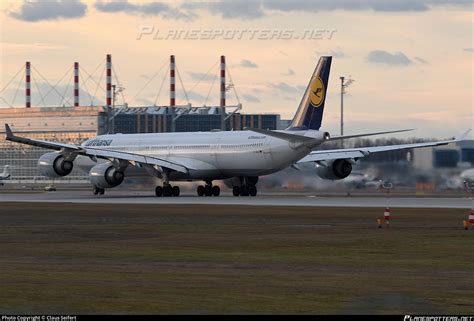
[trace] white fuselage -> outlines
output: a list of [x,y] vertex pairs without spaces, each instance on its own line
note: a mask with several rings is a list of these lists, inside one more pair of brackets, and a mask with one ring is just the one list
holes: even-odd
[[[169,177],[173,180],[214,179],[223,179],[238,176],[259,176],[274,173],[287,167],[311,152],[310,148],[302,146],[296,147],[288,141],[250,131],[234,131],[230,132],[195,132],[173,133],[129,134],[102,135],[84,142],[82,145],[106,150],[109,149],[163,159],[183,165],[189,169],[189,174],[175,172]],[[316,137],[320,132],[310,130],[308,131],[291,132],[293,134]],[[82,161],[77,162],[82,169],[88,171],[95,163]],[[127,175],[140,175],[140,171],[135,170],[129,165],[126,171]]]

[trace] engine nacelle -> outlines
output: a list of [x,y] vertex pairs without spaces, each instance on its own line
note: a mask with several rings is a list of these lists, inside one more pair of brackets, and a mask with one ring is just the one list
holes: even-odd
[[345,159],[338,159],[331,162],[328,162],[328,166],[320,166],[316,168],[316,172],[318,176],[324,179],[335,180],[343,179],[347,177],[351,174],[352,170],[352,163]]
[[41,175],[46,176],[52,178],[62,177],[67,175],[71,173],[73,169],[73,162],[65,159],[65,157],[58,152],[51,152],[43,155],[39,158],[38,163],[38,169]]
[[125,176],[123,171],[118,170],[109,162],[104,163],[93,166],[89,173],[89,179],[91,183],[95,186],[99,188],[110,188],[115,187],[119,185],[123,182]]

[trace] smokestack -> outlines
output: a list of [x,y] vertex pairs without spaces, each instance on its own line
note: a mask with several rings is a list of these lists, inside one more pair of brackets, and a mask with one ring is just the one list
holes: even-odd
[[26,101],[26,108],[30,108],[31,106],[31,75],[30,62],[26,62],[26,73],[25,71],[26,79],[25,87]]
[[111,55],[107,53],[106,60],[106,106],[107,108],[111,108],[112,102],[112,66]]
[[170,106],[175,106],[175,59],[174,55],[171,55],[170,58]]
[[225,56],[221,56],[220,73],[220,100],[221,120],[221,130],[224,131],[225,129],[225,107],[226,103],[225,82],[225,68],[226,70],[225,63]]
[[175,57],[174,55],[170,55],[170,96],[171,116],[171,132],[175,132],[176,128],[175,123],[175,104],[176,106],[175,99]]
[[79,105],[79,64],[80,63],[76,62],[74,64],[74,107],[78,107]]
[[225,91],[225,56],[221,56],[221,60],[220,77],[220,107],[225,107],[226,102]]

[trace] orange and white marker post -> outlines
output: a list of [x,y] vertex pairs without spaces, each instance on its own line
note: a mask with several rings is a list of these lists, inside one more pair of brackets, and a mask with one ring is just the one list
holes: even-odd
[[390,208],[388,207],[386,207],[384,211],[384,218],[385,222],[387,225],[388,226],[390,222]]
[[464,229],[469,229],[469,227],[473,227],[474,229],[474,184],[470,184],[466,181],[464,181],[464,183],[466,190],[470,191],[471,197],[470,196],[471,202],[471,210],[468,215],[468,220],[466,221],[464,221]]
[[[390,190],[393,188],[393,184],[389,182],[386,182],[380,181],[381,185],[381,187],[385,192],[386,190],[386,205],[384,211],[384,223],[385,223],[387,227],[389,227],[390,221],[390,212],[391,214],[389,203]],[[379,226],[380,228],[380,223]]]

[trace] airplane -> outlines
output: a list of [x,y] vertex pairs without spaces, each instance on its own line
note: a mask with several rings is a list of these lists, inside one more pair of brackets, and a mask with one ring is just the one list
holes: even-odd
[[468,170],[464,170],[460,175],[460,178],[463,179],[464,182],[473,186],[474,188],[474,169],[466,169]]
[[9,165],[5,165],[2,173],[0,173],[0,181],[4,180],[9,179],[11,175],[9,171]]
[[66,176],[71,173],[75,164],[81,169],[89,172],[89,179],[93,187],[93,193],[102,195],[106,189],[118,186],[128,177],[150,175],[161,179],[163,184],[155,187],[155,196],[180,196],[179,186],[171,186],[172,181],[202,181],[206,184],[197,186],[197,195],[202,196],[220,196],[220,187],[211,183],[216,180],[231,179],[233,196],[256,196],[259,176],[271,174],[303,162],[315,163],[317,175],[325,179],[334,180],[344,179],[351,174],[353,165],[360,159],[372,153],[403,149],[443,145],[463,139],[469,131],[459,138],[435,142],[397,145],[329,150],[317,150],[318,146],[329,141],[408,131],[408,129],[332,137],[328,132],[320,130],[325,104],[329,76],[332,60],[332,56],[323,56],[319,60],[310,80],[293,119],[288,128],[284,130],[268,130],[249,128],[239,131],[185,132],[132,134],[105,134],[87,140],[79,145],[25,138],[14,135],[9,125],[5,124],[6,140],[19,143],[41,147],[55,151],[44,154],[37,160],[40,173],[51,178]]
[[466,189],[470,190],[474,190],[474,168],[470,168],[472,169],[467,169],[462,172],[459,176],[463,181],[463,184]]

